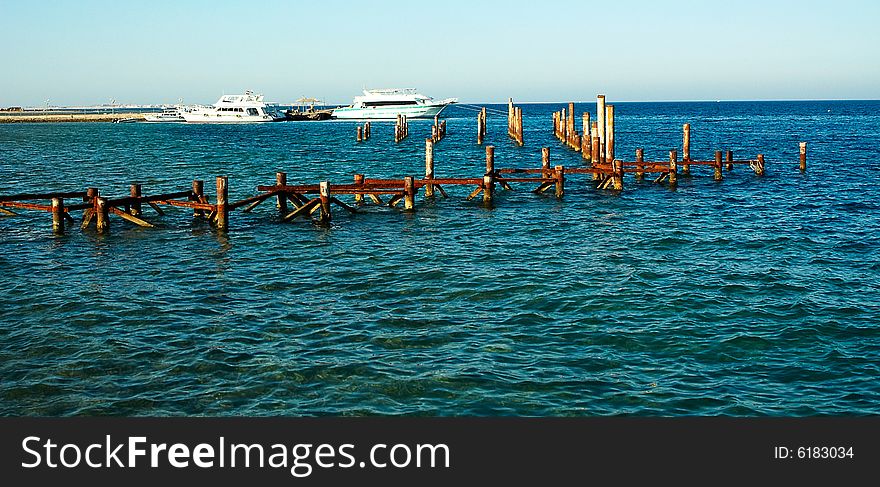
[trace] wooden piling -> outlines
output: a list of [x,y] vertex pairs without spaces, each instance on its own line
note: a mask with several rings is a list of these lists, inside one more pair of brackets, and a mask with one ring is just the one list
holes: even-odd
[[371,136],[371,122],[367,121],[364,125],[364,130],[363,132],[364,140],[368,140]]
[[[277,196],[276,206],[279,210],[282,216],[287,214],[287,193],[281,191]],[[276,172],[276,186],[283,187],[287,185],[287,176],[285,172]]]
[[362,133],[362,128],[359,124],[356,128],[356,142],[360,142],[363,140]]
[[[425,145],[425,179],[430,180],[434,178],[434,167],[433,142],[431,138],[426,138]],[[429,183],[425,185],[425,197],[434,197],[434,185]]]
[[414,210],[415,200],[415,185],[413,176],[408,176],[404,178],[404,209],[410,211]]
[[756,175],[760,176],[764,176],[765,172],[765,163],[763,154],[758,154],[756,163],[755,167],[755,171]]
[[52,198],[51,201],[52,223],[53,233],[60,235],[64,233],[65,227],[64,203],[62,198]]
[[[636,148],[635,155],[636,163],[639,164],[644,162],[644,148]],[[635,173],[635,178],[638,180],[642,180],[644,177],[644,171],[639,171]],[[643,170],[644,166],[637,165],[637,169]]]
[[729,172],[733,170],[734,166],[733,161],[734,161],[733,156],[733,151],[731,150],[727,150],[726,153],[726,162],[727,162],[725,170]]
[[483,200],[487,203],[491,203],[494,195],[495,178],[494,159],[494,146],[486,146],[485,150],[486,156],[486,172],[483,178]]
[[612,159],[612,188],[619,191],[623,189],[623,166],[622,161],[616,159]]
[[551,176],[550,157],[550,151],[548,147],[542,147],[542,178],[548,178]]
[[[204,194],[204,181],[200,180],[193,180],[192,187],[193,198],[196,202],[205,203]],[[140,203],[137,203],[138,212],[134,213],[135,205],[133,202],[132,207],[132,216],[140,216]],[[193,209],[193,216],[204,216],[204,210],[198,209]],[[140,196],[140,188],[138,191],[138,196]]]
[[555,196],[558,198],[562,198],[564,195],[564,166],[559,165],[554,167],[555,188]]
[[515,111],[516,115],[516,129],[517,137],[516,139],[519,145],[522,146],[524,145],[523,132],[522,107],[516,107]]
[[606,138],[607,136],[605,160],[608,161],[614,161],[614,148],[615,150],[614,141],[614,105],[606,105]]
[[682,158],[683,162],[687,162],[691,160],[690,151],[690,138],[691,126],[688,122],[683,125],[683,135]]
[[583,112],[582,117],[582,131],[580,147],[581,147],[582,158],[585,160],[592,161],[591,135],[590,112]]
[[[363,174],[354,174],[354,182],[355,186],[362,188],[364,185],[364,180],[365,178]],[[356,204],[364,204],[364,194],[354,194],[354,200]]]
[[670,187],[675,187],[677,184],[677,151],[673,150],[669,152],[669,166],[668,181]]
[[[605,95],[597,95],[597,125],[600,150],[598,158],[598,162],[601,163],[607,162],[604,158],[604,151],[601,151],[601,146],[606,142],[606,124],[605,120],[606,112],[606,99]],[[594,163],[596,159],[594,156]]]
[[330,185],[328,181],[322,181],[319,185],[320,211],[320,223],[326,224],[331,221],[330,198]]
[[[142,215],[142,207],[141,202],[137,200],[133,200],[130,206],[130,213],[132,216],[139,217]],[[130,185],[130,196],[133,198],[140,198],[142,195],[142,189],[141,184],[134,183]]]
[[691,159],[690,150],[690,141],[691,127],[689,123],[683,124],[683,140],[682,155],[683,159],[682,170],[682,176],[690,176],[690,167],[688,163]]
[[109,231],[109,208],[107,205],[107,199],[102,197],[97,197],[95,200],[95,206],[94,206],[96,217],[96,229],[98,233],[105,233]]
[[[600,139],[598,135],[593,135],[591,142],[591,152],[593,155],[591,163],[594,167],[601,162],[601,144]],[[597,173],[593,173],[593,179],[595,180],[599,178],[599,176]],[[594,134],[597,133],[594,129]]]
[[806,158],[807,142],[799,142],[799,168],[801,172],[806,172]]
[[714,154],[715,157],[713,166],[714,172],[713,180],[717,181],[722,181],[723,178],[722,173],[722,150],[716,150]]
[[216,179],[216,204],[217,208],[216,213],[216,226],[218,230],[224,231],[228,230],[228,217],[229,213],[228,202],[228,177],[224,176],[218,176]]

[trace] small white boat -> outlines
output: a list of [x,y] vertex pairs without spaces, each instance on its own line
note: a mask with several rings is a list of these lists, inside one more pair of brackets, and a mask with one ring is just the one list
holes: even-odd
[[189,106],[180,110],[180,114],[186,122],[195,123],[257,123],[278,121],[284,119],[276,105],[264,103],[262,94],[256,94],[251,91],[247,91],[243,94],[237,95],[223,95],[213,106]]
[[335,108],[331,114],[337,119],[396,119],[398,115],[404,115],[409,119],[422,118],[432,118],[440,113],[449,105],[457,102],[457,98],[452,98],[436,101],[432,98],[419,93],[414,89],[381,89],[377,90],[364,90],[362,96],[355,96],[352,106]]
[[185,119],[181,115],[179,106],[174,106],[176,107],[164,108],[162,112],[157,114],[151,114],[145,115],[145,121],[154,123],[161,122],[185,122]]

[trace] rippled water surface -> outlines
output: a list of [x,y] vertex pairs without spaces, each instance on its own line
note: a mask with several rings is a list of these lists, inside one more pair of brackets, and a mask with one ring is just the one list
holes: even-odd
[[[706,167],[699,167],[676,188],[628,179],[622,194],[594,190],[583,175],[568,178],[564,200],[533,195],[524,184],[499,193],[494,209],[464,199],[471,188],[448,188],[450,200],[418,201],[415,213],[373,206],[355,216],[336,210],[330,229],[303,221],[280,225],[274,204],[266,203],[250,214],[232,213],[229,235],[220,235],[182,209],[169,209],[164,217],[144,212],[158,228],[144,230],[114,218],[109,236],[76,230],[53,237],[48,214],[23,211],[0,222],[0,415],[312,415],[415,414],[438,415],[793,415],[880,414],[880,102],[778,102],[770,103],[617,103],[617,153],[631,158],[635,147],[645,147],[648,159],[661,159],[681,142],[681,123],[693,124],[693,157],[707,160],[715,149],[733,149],[738,159],[765,153],[768,174],[760,179],[742,165],[717,184]],[[287,171],[289,182],[349,182],[356,171],[375,177],[418,175],[424,170],[424,141],[431,123],[412,121],[410,139],[394,145],[390,123],[375,123],[371,141],[356,145],[354,123],[333,121],[231,126],[160,124],[29,124],[0,126],[0,194],[97,187],[106,195],[125,195],[130,182],[141,182],[146,193],[187,189],[192,179],[208,179],[229,174],[232,200],[254,195],[257,184],[271,184],[277,170]],[[490,117],[488,142],[496,146],[497,167],[539,167],[541,146],[550,146],[553,164],[581,165],[580,156],[561,147],[550,134],[550,113],[564,105],[524,105],[526,147],[516,147],[506,138],[505,116]],[[484,149],[475,144],[477,118],[457,107],[447,111],[449,136],[435,148],[438,176],[482,176]],[[809,141],[809,172],[797,171],[798,141]]]

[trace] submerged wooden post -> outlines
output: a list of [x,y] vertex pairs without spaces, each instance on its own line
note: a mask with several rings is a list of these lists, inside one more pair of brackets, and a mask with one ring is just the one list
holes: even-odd
[[356,128],[356,142],[360,142],[363,140],[362,133],[362,128],[359,124]]
[[686,176],[690,176],[690,167],[688,163],[691,159],[690,150],[690,141],[691,127],[689,123],[683,124],[683,151],[682,158],[683,162],[682,169],[682,175]]
[[[434,177],[434,169],[433,142],[430,138],[426,138],[425,145],[425,180],[432,180]],[[434,197],[434,185],[429,183],[425,185],[425,197]]]
[[[364,185],[364,174],[354,174],[354,185],[362,189]],[[354,194],[354,200],[356,204],[364,204],[364,194]]]
[[612,188],[615,190],[623,190],[623,166],[621,161],[613,158],[612,163]]
[[107,205],[107,199],[102,197],[96,197],[94,206],[96,215],[96,229],[98,233],[105,233],[109,231],[109,209]]
[[517,132],[517,141],[520,146],[524,145],[523,132],[522,107],[517,107],[516,110]]
[[550,151],[548,147],[542,147],[542,178],[548,178],[551,176],[550,159]]
[[600,148],[598,159],[599,164],[605,162],[604,156],[605,154],[601,147],[606,141],[606,121],[605,123],[606,110],[605,95],[597,95],[597,125]]
[[606,134],[607,139],[606,146],[606,161],[613,161],[615,152],[614,139],[615,128],[614,115],[614,105],[606,105],[606,125],[607,123]]
[[330,199],[330,185],[328,181],[322,181],[319,185],[320,211],[320,222],[325,224],[331,222]]
[[[133,200],[130,205],[130,214],[133,216],[140,217],[142,214],[142,206],[141,201]],[[130,196],[133,198],[140,198],[142,195],[142,189],[141,184],[135,184],[130,184]]]
[[734,166],[733,161],[734,160],[733,155],[733,151],[731,150],[727,150],[726,153],[726,162],[727,162],[725,170],[729,172],[733,170]]
[[[193,199],[198,202],[204,202],[204,181],[200,180],[194,180],[192,183],[192,187]],[[193,214],[194,217],[199,216],[204,216],[204,210],[194,209]],[[133,212],[131,213],[135,216],[139,216],[140,212],[140,204],[138,204],[138,212],[136,215],[134,212],[135,207],[133,203],[132,208]]]
[[580,142],[582,157],[585,160],[592,160],[591,139],[591,133],[590,116],[589,112],[584,112],[582,116],[582,127],[581,144]]
[[494,146],[486,146],[486,172],[483,178],[483,200],[487,203],[491,203],[494,195],[495,178],[494,159]]
[[415,199],[415,191],[414,176],[408,176],[404,178],[404,209],[410,211],[414,209]]
[[[280,211],[282,215],[287,215],[287,193],[282,192],[277,195],[277,199],[276,206]],[[287,180],[285,172],[276,172],[276,186],[283,187],[287,185]]]
[[371,124],[368,120],[364,125],[364,130],[363,134],[364,136],[364,140],[368,140],[371,136]]
[[670,187],[675,187],[677,183],[677,151],[673,150],[669,152],[669,168],[668,179]]
[[685,123],[683,126],[683,135],[682,158],[683,162],[687,162],[691,160],[690,151],[690,137],[691,127],[689,123]]
[[[601,161],[601,147],[600,140],[598,135],[593,135],[591,142],[591,152],[593,156],[591,160],[591,166],[596,167]],[[593,179],[595,180],[599,178],[599,176],[597,173],[593,173]]]
[[799,167],[801,172],[806,172],[806,156],[807,142],[799,142]]
[[[637,163],[637,169],[641,170],[645,169],[643,165],[638,165],[639,164],[644,162],[644,148],[637,148],[635,152],[635,158]],[[635,178],[638,180],[642,180],[644,177],[644,171],[637,171],[635,174]]]
[[755,171],[756,175],[761,176],[765,175],[765,166],[764,155],[762,154],[758,154],[757,157],[757,162],[755,166]]
[[554,167],[555,189],[555,196],[558,198],[562,198],[564,195],[564,166],[559,165]]
[[63,234],[65,229],[64,203],[62,198],[52,198],[51,202],[52,218],[52,223],[53,233],[58,234]]
[[720,181],[723,179],[722,172],[722,150],[716,150],[714,156],[715,156],[713,168],[714,170],[714,174],[713,179],[716,181]]
[[216,179],[216,189],[217,193],[216,198],[216,204],[217,208],[216,215],[216,225],[218,230],[224,231],[228,230],[228,217],[229,213],[228,204],[228,177],[224,176],[218,176]]

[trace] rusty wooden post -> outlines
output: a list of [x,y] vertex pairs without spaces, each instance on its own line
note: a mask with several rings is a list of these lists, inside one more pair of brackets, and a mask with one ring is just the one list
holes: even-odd
[[682,168],[682,176],[690,176],[690,167],[688,162],[692,160],[690,153],[690,143],[691,127],[689,123],[683,124],[683,142],[682,159],[683,163]]
[[522,108],[517,106],[516,110],[517,132],[517,140],[520,146],[524,145],[523,130]]
[[228,176],[218,176],[216,179],[216,204],[217,208],[216,213],[216,226],[218,230],[224,231],[228,230],[228,217],[229,213],[228,202]]
[[606,134],[607,139],[606,148],[606,161],[611,161],[613,162],[615,154],[614,136],[615,132],[614,105],[606,105],[606,125],[607,123]]
[[713,179],[716,181],[720,181],[723,179],[722,172],[722,150],[716,150],[714,154],[714,162],[713,166],[714,172]]
[[[635,157],[637,165],[637,169],[644,170],[644,165],[638,165],[644,162],[644,148],[637,148],[635,152]],[[644,172],[640,171],[635,173],[635,178],[638,180],[642,180],[644,177]]]
[[585,160],[592,160],[591,141],[591,133],[590,116],[589,112],[583,112],[582,119],[582,131],[580,147],[581,147],[582,158]]
[[[682,157],[682,161],[686,163],[687,162],[691,161],[690,148],[690,140],[691,126],[688,122],[683,125],[683,138]],[[684,171],[687,171],[686,167],[689,167],[685,165],[683,168]]]
[[733,151],[731,150],[727,150],[726,153],[726,162],[727,162],[725,170],[729,172],[733,170],[734,166],[733,161],[734,160],[733,155]]
[[551,176],[550,159],[550,151],[548,147],[542,147],[542,178],[548,178]]
[[562,198],[564,195],[564,166],[559,165],[554,167],[555,189],[555,196],[558,198]]
[[[601,161],[601,144],[598,135],[593,135],[591,142],[591,152],[593,156],[591,160],[591,166],[596,167]],[[599,178],[599,176],[597,173],[593,173],[593,179],[595,180]]]
[[83,197],[83,202],[92,202],[92,209],[84,211],[82,217],[82,228],[84,231],[87,227],[87,225],[94,217],[95,200],[99,195],[99,189],[90,187],[86,191],[86,196]]
[[494,157],[494,146],[487,146],[485,151],[486,155],[486,171],[483,178],[483,185],[484,189],[483,194],[483,200],[487,203],[491,203],[494,195],[495,180]]
[[600,163],[607,162],[604,158],[605,154],[603,150],[601,150],[601,146],[606,143],[606,123],[605,119],[606,115],[606,99],[605,95],[597,95],[597,124],[600,149],[598,158]]
[[[140,217],[142,213],[142,206],[140,201],[133,200],[130,205],[130,214],[133,216]],[[141,184],[134,183],[130,185],[130,197],[135,198],[140,198],[142,195],[142,189]]]
[[[431,138],[426,138],[425,143],[425,180],[432,180],[434,177],[434,169],[433,142]],[[434,197],[434,185],[429,183],[425,184],[425,197]]]
[[675,187],[677,183],[677,150],[673,150],[669,152],[669,170],[668,177],[670,187]]
[[107,205],[107,199],[102,197],[97,197],[95,200],[94,208],[96,215],[96,229],[98,233],[105,233],[109,231],[109,208]]
[[[364,174],[355,174],[353,180],[354,178],[354,185],[360,189],[362,189],[364,185]],[[356,204],[364,204],[364,194],[354,194],[354,200]]]
[[356,128],[356,142],[360,142],[363,140],[362,133],[362,128],[359,124]]
[[319,185],[320,211],[320,222],[326,224],[331,221],[330,197],[330,185],[328,181],[322,181]]
[[368,140],[370,138],[371,134],[371,123],[367,120],[364,125],[363,134],[363,138],[364,140]]
[[[196,202],[203,202],[204,196],[204,181],[200,180],[193,180],[192,184],[192,188],[193,198]],[[193,209],[193,217],[200,216],[204,216],[204,211],[199,209]],[[138,215],[133,212],[134,216],[139,216],[140,212],[140,204],[138,204]],[[134,203],[132,206],[132,210],[136,209],[135,208]]]
[[404,178],[404,209],[410,211],[414,209],[415,199],[415,191],[414,176],[408,176]]
[[613,158],[612,163],[612,188],[615,190],[623,190],[623,165],[621,161]]
[[806,172],[806,158],[807,142],[799,142],[799,167],[801,172]]
[[64,203],[62,198],[51,198],[52,222],[53,233],[60,235],[64,233],[65,227]]
[[[279,210],[282,215],[287,215],[287,193],[282,192],[277,195],[276,202],[276,206]],[[276,172],[276,186],[283,187],[287,185],[287,180],[285,172]]]
[[755,166],[755,171],[756,175],[761,176],[765,175],[765,166],[764,155],[762,154],[758,154],[757,157],[757,162]]

